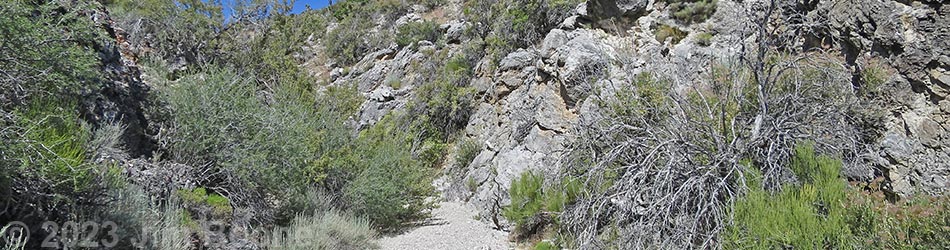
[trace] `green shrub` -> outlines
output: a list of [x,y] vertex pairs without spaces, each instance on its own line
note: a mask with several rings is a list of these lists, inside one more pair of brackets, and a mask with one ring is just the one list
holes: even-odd
[[368,130],[362,132],[356,142],[355,148],[346,150],[344,155],[338,159],[343,161],[341,165],[351,165],[357,168],[333,172],[351,175],[352,180],[347,182],[343,190],[344,197],[352,211],[365,215],[379,228],[387,230],[399,228],[404,222],[425,217],[424,211],[432,207],[432,203],[426,202],[426,198],[433,194],[431,183],[434,173],[429,169],[433,164],[414,157],[410,145],[412,137],[399,127],[393,117],[389,116]]
[[671,39],[671,43],[674,45],[679,43],[682,40],[688,36],[688,33],[675,27],[663,24],[656,29],[655,36],[656,40],[662,43],[665,43],[667,39]]
[[153,0],[118,0],[110,4],[113,15],[119,26],[129,31],[129,41],[147,46],[152,49],[140,51],[143,55],[170,62],[182,61],[192,64],[199,64],[213,61],[222,38],[221,33],[225,27],[224,7],[220,1],[183,0],[179,1]]
[[[342,126],[334,108],[342,108],[337,106],[314,106],[313,94],[291,83],[275,85],[267,95],[259,95],[255,84],[227,69],[210,69],[202,73],[183,77],[175,84],[159,90],[170,107],[172,116],[167,123],[167,131],[161,139],[167,145],[166,149],[172,160],[191,165],[201,166],[208,165],[216,170],[234,174],[233,187],[246,188],[267,193],[282,201],[286,201],[309,185],[321,182],[327,173],[317,162],[321,155],[333,150],[347,140],[339,138],[347,134],[338,132]],[[204,186],[214,187],[223,183],[198,183]],[[266,96],[272,98],[265,102],[258,96]],[[344,102],[335,105],[350,105]]]
[[363,35],[367,34],[372,27],[372,23],[368,19],[352,18],[348,18],[343,21],[334,29],[328,33],[325,44],[326,54],[338,62],[343,65],[350,65],[360,60],[365,53],[372,51],[370,46]]
[[168,197],[163,204],[158,204],[155,198],[151,197],[140,187],[130,184],[122,188],[111,190],[110,195],[113,201],[109,206],[105,207],[101,218],[87,218],[91,220],[111,221],[115,222],[117,227],[114,231],[118,240],[117,249],[130,249],[134,248],[147,249],[161,249],[180,250],[189,249],[191,235],[183,221],[181,204],[177,197]]
[[3,1],[0,5],[0,29],[0,40],[3,44],[0,48],[0,57],[4,58],[0,65],[0,71],[4,75],[0,80],[0,107],[10,111],[13,105],[24,105],[28,103],[31,96],[41,97],[48,96],[67,97],[71,99],[86,87],[90,86],[99,75],[97,71],[98,57],[92,46],[102,35],[101,30],[93,24],[89,17],[80,12],[88,5],[84,4],[62,5],[54,1],[45,1],[41,4],[35,4],[36,1]]
[[560,249],[555,245],[549,242],[545,241],[541,241],[534,245],[533,249],[536,250],[555,250]]
[[438,24],[432,21],[424,21],[420,22],[411,22],[399,27],[397,32],[395,41],[401,48],[412,44],[416,42],[425,40],[426,41],[435,42],[441,35],[440,29]]
[[551,29],[562,22],[579,3],[584,2],[577,0],[563,0],[545,1],[533,0],[523,1],[507,0],[485,1],[468,0],[463,3],[463,13],[467,19],[476,24],[491,24],[486,26],[478,25],[471,30],[476,36],[483,38],[486,46],[485,50],[496,62],[509,53],[536,43]]
[[208,194],[205,188],[198,187],[192,190],[179,190],[178,193],[179,197],[184,201],[186,205],[193,206],[206,206],[210,208],[213,216],[216,217],[225,217],[230,216],[233,210],[229,200],[225,197],[219,194]]
[[295,250],[315,249],[324,250],[339,249],[343,250],[352,249],[374,249],[378,247],[374,241],[377,234],[372,228],[368,220],[357,218],[332,210],[314,215],[301,215],[296,217],[290,226],[276,229],[269,233],[263,243],[269,249],[280,250],[284,249]]
[[839,175],[841,161],[824,156],[816,156],[812,145],[804,144],[797,147],[790,167],[802,183],[800,186],[787,186],[778,194],[771,194],[761,189],[758,173],[752,172],[748,177],[750,185],[758,186],[736,203],[733,212],[735,221],[722,236],[728,248],[758,249],[788,247],[799,249],[839,249],[843,248],[872,249],[930,249],[946,247],[947,241],[945,235],[950,234],[950,197],[923,197],[892,203],[886,199],[876,183],[864,188],[875,192],[870,194],[849,190]]
[[668,9],[671,16],[677,20],[688,24],[691,23],[696,23],[703,22],[714,14],[716,10],[717,0],[664,0],[665,3],[666,1],[669,5]]
[[790,247],[800,249],[850,248],[854,242],[851,229],[848,223],[848,212],[843,205],[846,200],[846,183],[838,176],[842,165],[841,161],[824,156],[816,156],[813,145],[803,144],[796,147],[794,157],[791,162],[791,167],[802,182],[800,186],[787,186],[780,192],[773,195],[762,189],[760,175],[753,169],[746,175],[752,190],[736,203],[733,210],[734,222],[724,234],[725,244],[728,248],[761,249]]
[[418,122],[414,126],[422,132],[424,138],[433,138],[441,142],[445,141],[456,132],[465,127],[473,110],[475,93],[474,88],[467,86],[472,70],[469,60],[463,57],[457,56],[446,62],[439,75],[431,82],[422,85],[417,93],[419,94],[410,106],[410,116]]
[[894,202],[888,200],[882,189],[883,178],[879,178],[863,188],[871,193],[856,192],[849,194],[849,199],[846,207],[850,210],[848,222],[857,238],[857,242],[865,248],[874,249],[938,249],[947,247],[948,241],[944,235],[950,235],[950,196],[945,195],[936,197],[928,195],[920,195],[911,199]]
[[696,43],[701,46],[706,47],[710,46],[712,43],[711,41],[713,37],[713,35],[709,33],[701,33],[696,36]]
[[881,62],[873,61],[862,67],[860,76],[863,84],[860,88],[861,93],[865,95],[875,95],[880,93],[881,89],[884,85],[889,80],[890,74],[884,67]]
[[504,217],[518,225],[524,224],[525,220],[541,212],[544,206],[543,201],[543,177],[532,172],[526,172],[521,175],[519,179],[513,180],[509,189],[509,193],[511,200],[511,205],[504,208],[503,213]]
[[[323,39],[327,34],[328,17],[317,12],[310,11],[294,15],[273,15],[262,21],[262,26],[266,27],[266,35],[244,36],[239,35],[227,36],[222,36],[221,49],[219,62],[233,67],[240,72],[253,72],[257,81],[268,86],[275,86],[279,84],[291,84],[311,88],[310,84],[317,82],[300,66],[301,62],[299,56],[309,53],[304,49],[309,46],[308,42],[319,39]],[[250,28],[241,26],[241,22],[231,29]]]
[[481,151],[481,145],[474,139],[467,139],[460,142],[457,147],[457,151],[455,161],[457,167],[466,167],[472,163],[472,162],[477,156]]
[[667,105],[671,101],[668,95],[671,82],[662,79],[658,79],[649,73],[638,74],[631,85],[625,85],[615,92],[613,96],[614,100],[608,100],[599,104],[613,112],[612,116],[622,119],[630,119],[632,123],[638,120],[634,118],[645,117],[647,121],[657,123],[661,121],[664,117],[668,116],[666,109]]
[[511,200],[511,204],[503,209],[502,213],[504,217],[510,221],[514,222],[517,226],[522,224],[528,219],[535,216],[540,213],[547,212],[559,213],[563,210],[565,206],[571,204],[581,194],[583,187],[581,182],[573,178],[564,179],[561,183],[544,187],[544,178],[540,175],[530,171],[522,174],[519,178],[512,181],[509,191]]

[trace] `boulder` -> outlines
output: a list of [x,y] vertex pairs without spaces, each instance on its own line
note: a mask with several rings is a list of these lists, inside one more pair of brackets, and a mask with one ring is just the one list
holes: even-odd
[[604,20],[614,18],[636,18],[644,15],[651,0],[592,0],[587,2],[587,6],[586,12],[589,18],[593,20]]
[[516,69],[521,69],[526,67],[532,65],[537,58],[536,52],[523,49],[520,49],[516,51],[509,54],[503,59],[501,60],[498,71],[504,71]]
[[567,34],[564,30],[558,29],[552,29],[545,37],[542,43],[541,49],[540,53],[542,58],[550,58],[556,51],[556,49],[562,46],[568,42]]
[[446,42],[450,44],[456,44],[468,39],[466,39],[465,35],[465,31],[469,28],[470,24],[468,22],[453,20],[447,23],[440,26],[440,29],[444,32],[445,36]]
[[591,91],[594,82],[600,79],[606,74],[609,65],[607,56],[604,48],[604,44],[592,37],[591,33],[582,33],[559,48],[557,53],[552,58],[557,66],[556,73],[565,92],[561,94],[568,99],[564,101],[570,106],[586,97]]
[[386,86],[384,85],[371,92],[369,96],[369,99],[377,102],[386,102],[394,100],[395,98],[393,94],[393,90],[390,86]]

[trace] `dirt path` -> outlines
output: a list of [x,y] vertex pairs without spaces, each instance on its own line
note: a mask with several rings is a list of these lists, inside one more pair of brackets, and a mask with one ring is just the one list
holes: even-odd
[[399,235],[384,237],[378,241],[382,249],[416,249],[423,250],[427,249],[450,250],[471,250],[475,249],[484,250],[513,249],[507,239],[507,233],[492,229],[489,225],[474,219],[477,213],[471,208],[460,202],[441,202],[439,208],[434,209],[432,218],[424,225]]

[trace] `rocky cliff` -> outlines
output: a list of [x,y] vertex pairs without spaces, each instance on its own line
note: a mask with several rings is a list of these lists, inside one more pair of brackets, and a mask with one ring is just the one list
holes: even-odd
[[[512,180],[529,170],[538,171],[552,178],[557,175],[579,126],[590,126],[582,119],[597,112],[591,96],[594,92],[628,84],[641,72],[660,72],[674,77],[681,90],[712,70],[711,64],[738,58],[755,36],[749,11],[755,3],[718,0],[716,11],[706,20],[687,23],[676,20],[665,1],[636,0],[628,1],[592,0],[578,6],[556,27],[545,31],[542,41],[504,56],[494,67],[489,57],[481,59],[469,84],[477,91],[477,102],[463,135],[477,143],[479,150],[471,163],[447,162],[436,184],[446,198],[467,201],[480,210],[482,218],[503,228],[507,225],[498,213],[508,202],[508,187]],[[948,54],[949,7],[937,1],[800,1],[785,3],[772,25],[790,33],[795,29],[808,29],[808,34],[788,42],[787,51],[826,51],[844,58],[855,76],[851,83],[855,89],[870,88],[859,76],[868,67],[884,67],[887,73],[879,96],[865,105],[879,108],[884,120],[867,129],[875,131],[856,163],[847,170],[850,179],[867,181],[879,177],[885,178],[893,194],[905,197],[921,193],[938,194],[950,190],[950,159],[947,150],[950,104],[947,99],[950,61]],[[439,21],[446,44],[435,45],[433,41],[420,41],[417,46],[395,47],[371,53],[351,67],[331,69],[327,73],[335,85],[355,84],[366,99],[353,121],[361,128],[373,124],[386,114],[404,109],[430,68],[411,66],[426,62],[431,54],[460,54],[463,49],[459,42],[468,39],[462,32],[469,25],[461,11],[460,2],[452,1],[447,7],[436,9],[420,8],[398,19],[397,23]],[[660,29],[672,29],[684,33],[683,37],[658,40]],[[393,79],[401,79],[401,84],[392,86]]]

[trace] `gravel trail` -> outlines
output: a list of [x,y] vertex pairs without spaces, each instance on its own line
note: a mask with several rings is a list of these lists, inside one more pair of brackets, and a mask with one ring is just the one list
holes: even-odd
[[448,250],[471,250],[475,249],[484,250],[512,249],[511,245],[507,240],[507,233],[492,229],[489,225],[474,219],[477,214],[473,209],[460,202],[441,202],[439,207],[433,210],[432,217],[420,226],[398,235],[386,236],[378,241],[382,249],[402,249],[423,250],[429,249]]

